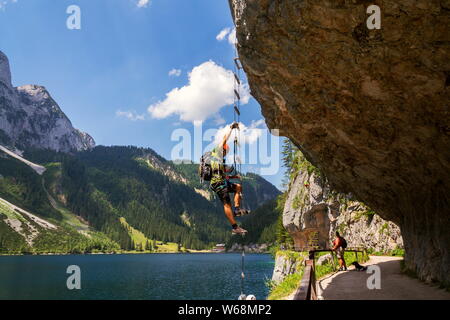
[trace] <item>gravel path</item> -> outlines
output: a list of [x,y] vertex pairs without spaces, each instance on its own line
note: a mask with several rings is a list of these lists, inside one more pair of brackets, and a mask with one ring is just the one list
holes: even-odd
[[320,300],[416,300],[421,299],[446,300],[450,300],[450,293],[442,289],[428,285],[416,279],[411,278],[405,275],[400,272],[400,261],[403,259],[398,257],[378,256],[371,256],[369,261],[363,265],[379,265],[381,272],[381,289],[375,289],[369,290],[366,284],[368,277],[373,275],[365,272],[359,272],[351,268],[345,272],[338,272],[332,275],[328,276],[317,282],[318,288],[318,295]]

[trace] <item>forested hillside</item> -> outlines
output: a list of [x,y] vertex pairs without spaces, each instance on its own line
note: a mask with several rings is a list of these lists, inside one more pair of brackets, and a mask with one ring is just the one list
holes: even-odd
[[[150,149],[131,147],[107,147],[99,146],[92,150],[69,154],[47,150],[31,149],[22,155],[26,159],[45,166],[46,170],[41,177],[25,164],[2,153],[0,157],[0,197],[58,226],[57,230],[46,230],[31,243],[26,243],[26,222],[19,216],[14,217],[15,221],[23,221],[23,233],[13,229],[6,208],[2,209],[0,222],[2,230],[0,241],[0,250],[4,252],[80,252],[130,250],[147,251],[171,247],[177,250],[209,248],[219,242],[226,242],[231,237],[230,228],[217,199],[207,196],[207,185],[199,185],[196,173],[197,165],[176,165],[166,160]],[[249,174],[244,176],[245,196],[250,206],[254,208],[279,194],[276,188],[259,176]],[[69,244],[65,239],[74,239]]]
[[26,165],[15,159],[0,155],[0,253],[71,253],[94,252],[113,252],[120,249],[119,244],[111,240],[104,234],[85,226],[81,228],[82,224],[76,219],[74,215],[54,208],[50,203],[44,187],[42,178]]
[[[108,228],[114,228],[108,220],[112,217],[125,217],[130,225],[139,230],[152,239],[180,243],[187,248],[204,248],[227,237],[226,224],[221,212],[216,208],[210,202],[181,181],[175,181],[160,171],[160,167],[155,161],[150,166],[145,160],[155,155],[151,150],[131,147],[99,147],[91,151],[79,153],[75,158],[64,161],[62,179],[68,191],[68,202],[72,210],[79,214],[97,228],[108,233]],[[165,165],[165,160],[160,157],[161,164]]]

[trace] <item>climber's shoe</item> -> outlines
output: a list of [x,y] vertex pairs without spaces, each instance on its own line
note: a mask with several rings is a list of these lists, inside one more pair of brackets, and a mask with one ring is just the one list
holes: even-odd
[[248,231],[240,227],[236,227],[238,228],[232,229],[232,233],[234,234],[245,235]]

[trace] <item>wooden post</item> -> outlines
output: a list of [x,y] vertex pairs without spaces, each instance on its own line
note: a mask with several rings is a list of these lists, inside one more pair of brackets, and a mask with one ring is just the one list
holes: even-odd
[[[310,253],[310,259],[306,261],[307,268],[308,266],[310,270],[308,282],[309,286],[307,293],[307,299],[310,300],[316,300],[315,279],[314,259],[314,253]],[[312,256],[313,259],[311,259]]]
[[[312,255],[312,269],[310,287],[311,285],[310,292],[310,300],[317,300],[316,280],[315,269],[315,253],[313,250]],[[310,256],[311,258],[311,253]]]
[[308,261],[305,261],[305,270],[299,287],[295,295],[294,300],[309,300],[310,298],[310,284],[312,268],[311,265],[310,260],[306,260]]

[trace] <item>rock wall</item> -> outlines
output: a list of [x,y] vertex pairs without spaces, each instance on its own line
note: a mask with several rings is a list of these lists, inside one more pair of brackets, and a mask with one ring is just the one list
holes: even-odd
[[22,150],[28,147],[34,147],[54,150],[64,152],[86,150],[94,147],[95,143],[91,136],[74,128],[70,121],[44,87],[35,85],[27,85],[19,87],[13,87],[11,83],[11,77],[9,63],[7,57],[0,50],[0,144],[5,144]]
[[307,253],[301,253],[285,251],[278,251],[275,258],[275,262],[273,274],[271,280],[276,283],[280,282],[287,276],[295,273],[299,271],[304,265],[305,261],[307,258]]
[[283,225],[293,237],[296,249],[305,249],[313,245],[322,248],[330,248],[331,242],[335,237],[335,232],[338,231],[347,241],[349,247],[362,247],[380,252],[389,252],[395,249],[403,248],[403,242],[399,227],[395,224],[382,219],[366,206],[358,201],[353,200],[351,195],[340,194],[333,191],[326,182],[316,171],[310,172],[306,170],[300,172],[290,184],[283,214]]
[[[450,109],[450,32],[450,3],[445,0],[377,0],[373,1],[325,0],[229,0],[236,23],[239,56],[248,78],[252,94],[259,102],[269,129],[277,128],[300,148],[308,159],[325,173],[333,188],[345,193],[349,192],[372,208],[383,218],[397,223],[401,229],[406,251],[406,266],[416,272],[420,278],[429,281],[436,280],[450,286]],[[367,30],[366,25],[368,4],[379,4],[382,14],[381,30]]]

